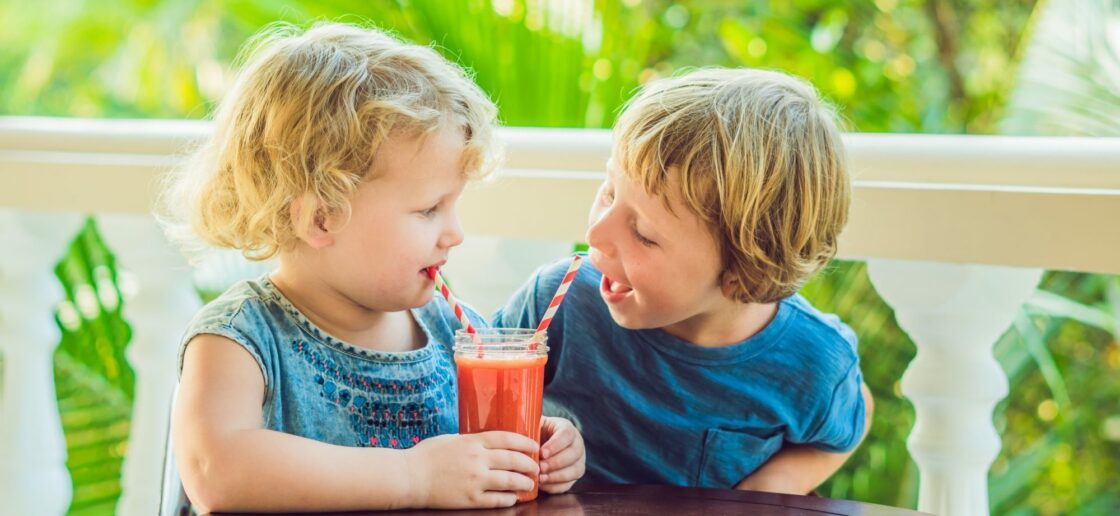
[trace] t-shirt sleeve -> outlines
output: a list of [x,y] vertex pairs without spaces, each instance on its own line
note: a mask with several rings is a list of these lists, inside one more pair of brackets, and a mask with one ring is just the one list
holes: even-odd
[[218,305],[209,305],[199,312],[189,325],[180,343],[178,357],[177,370],[181,377],[186,348],[195,337],[204,334],[212,334],[227,338],[237,344],[250,354],[259,367],[267,390],[273,383],[270,373],[269,363],[272,356],[269,352],[270,348],[264,345],[241,328],[238,319],[242,314],[240,305],[233,307],[225,307]]
[[858,445],[864,432],[866,407],[861,393],[862,377],[858,361],[854,361],[840,381],[834,388],[828,405],[818,415],[819,420],[814,431],[810,432],[807,439],[808,443],[822,450],[839,453],[850,451]]

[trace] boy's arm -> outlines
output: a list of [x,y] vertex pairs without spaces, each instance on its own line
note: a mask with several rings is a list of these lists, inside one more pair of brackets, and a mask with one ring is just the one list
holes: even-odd
[[[430,506],[489,507],[513,505],[516,495],[499,491],[531,488],[532,480],[514,471],[536,474],[537,466],[515,449],[532,453],[537,444],[514,434],[500,433],[433,437],[410,449],[357,448],[334,445],[262,428],[263,376],[251,355],[228,338],[204,333],[194,338],[187,348],[173,421],[174,448],[185,491],[199,511],[277,511],[344,510]],[[486,480],[471,487],[452,485],[463,480],[462,473]],[[470,464],[473,471],[451,471]],[[437,464],[436,458],[451,459]]]
[[[759,468],[740,482],[735,489],[805,495],[810,492],[836,472],[854,452],[855,448],[847,452],[837,453],[827,452],[806,444],[797,444],[784,447]],[[871,426],[874,405],[872,396],[866,385],[861,383],[861,393],[865,406],[865,424],[862,439],[866,436]]]

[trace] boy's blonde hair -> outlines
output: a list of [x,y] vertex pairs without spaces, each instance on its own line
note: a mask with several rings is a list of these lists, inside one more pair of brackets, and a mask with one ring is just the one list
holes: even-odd
[[[357,187],[371,176],[378,148],[391,132],[422,136],[446,126],[463,130],[465,141],[463,164],[465,174],[478,177],[495,168],[497,152],[491,138],[497,115],[493,102],[463,72],[432,49],[404,43],[378,30],[325,22],[303,31],[289,24],[275,24],[253,38],[242,53],[248,57],[238,79],[218,109],[211,137],[173,177],[163,200],[172,236],[184,239],[184,233],[192,233],[210,245],[238,249],[249,259],[267,259],[296,243],[298,228],[306,227],[315,216],[349,212],[350,200]],[[296,201],[318,208],[300,210],[298,220],[293,223],[289,208]]]
[[[798,291],[805,281],[835,256],[838,236],[846,223],[850,194],[846,160],[834,111],[820,100],[814,88],[805,81],[777,72],[747,69],[705,69],[648,84],[628,104],[615,126],[616,158],[626,176],[642,184],[650,195],[675,196],[710,228],[720,248],[724,270],[736,281],[730,297],[741,302],[767,303],[779,300]],[[676,180],[670,193],[670,175]]]

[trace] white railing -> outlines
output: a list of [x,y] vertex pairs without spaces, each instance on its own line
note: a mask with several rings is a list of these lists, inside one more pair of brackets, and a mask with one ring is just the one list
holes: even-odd
[[[841,256],[867,259],[871,280],[919,349],[902,380],[902,392],[916,405],[917,421],[907,444],[920,469],[919,510],[940,514],[987,514],[987,470],[1001,447],[990,417],[995,404],[1008,394],[1007,379],[992,355],[992,346],[1037,284],[1042,268],[1120,273],[1120,241],[1112,227],[1120,217],[1120,139],[972,137],[867,134],[845,136],[856,176],[851,221],[841,241]],[[0,118],[0,347],[5,359],[0,404],[0,495],[5,510],[57,515],[65,510],[70,490],[50,366],[58,335],[50,315],[61,295],[50,271],[83,213],[97,213],[102,231],[122,265],[137,276],[140,288],[126,314],[135,331],[127,356],[138,376],[132,430],[125,466],[120,514],[149,514],[155,510],[178,331],[198,306],[186,264],[163,240],[149,214],[160,176],[209,130],[204,122]],[[493,181],[470,187],[460,206],[467,234],[572,241],[583,239],[586,215],[611,146],[605,130],[502,129],[509,156],[505,168]],[[509,277],[510,286],[525,278]]]

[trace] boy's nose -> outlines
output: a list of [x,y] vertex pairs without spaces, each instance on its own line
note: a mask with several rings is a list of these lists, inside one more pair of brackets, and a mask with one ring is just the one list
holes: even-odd
[[586,237],[589,245],[592,249],[592,252],[597,252],[606,256],[613,256],[613,244],[607,233],[607,226],[608,218],[604,212],[596,220],[592,220],[587,232]]

